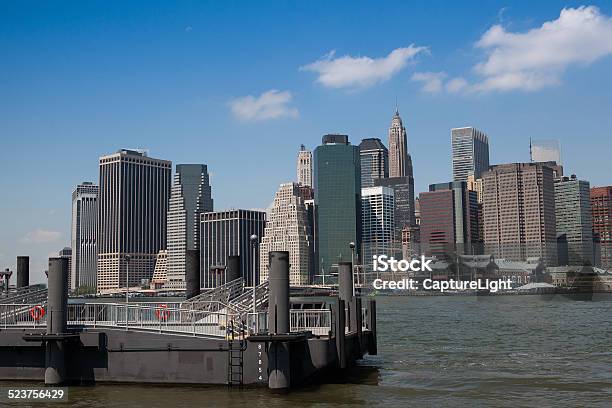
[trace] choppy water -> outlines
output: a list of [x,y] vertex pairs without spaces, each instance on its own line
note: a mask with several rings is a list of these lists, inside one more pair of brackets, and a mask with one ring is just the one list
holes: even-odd
[[423,406],[451,407],[464,406],[588,406],[612,406],[612,301],[584,302],[561,300],[546,301],[532,296],[498,296],[490,297],[378,297],[379,356],[368,357],[344,381],[328,384],[307,386],[285,395],[273,395],[266,389],[228,389],[224,387],[202,387],[99,385],[93,388],[75,387],[70,389],[70,406],[77,407],[222,407],[328,407],[373,406],[390,407]]

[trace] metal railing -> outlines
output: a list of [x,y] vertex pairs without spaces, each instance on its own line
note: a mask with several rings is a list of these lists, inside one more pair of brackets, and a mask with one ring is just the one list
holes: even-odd
[[331,310],[290,310],[290,332],[310,331],[315,335],[329,335],[332,325],[332,317]]
[[17,326],[27,328],[36,328],[46,326],[46,306],[38,304],[27,304],[19,303],[17,304],[0,304],[0,327],[5,328]]

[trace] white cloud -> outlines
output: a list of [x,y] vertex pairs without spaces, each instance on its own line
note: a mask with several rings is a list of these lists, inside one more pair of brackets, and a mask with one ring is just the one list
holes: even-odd
[[430,93],[436,93],[440,92],[443,88],[443,81],[447,74],[443,72],[417,72],[412,75],[411,80],[413,81],[422,83],[422,91]]
[[61,239],[61,234],[59,231],[55,231],[40,229],[38,229],[27,233],[20,241],[24,243],[40,244],[41,243],[52,243],[57,242]]
[[298,117],[298,112],[297,108],[290,106],[293,97],[290,91],[286,91],[270,90],[257,97],[250,95],[233,99],[229,104],[232,112],[235,117],[242,120],[261,120],[274,119],[284,117]]
[[562,9],[558,19],[546,22],[540,27],[521,33],[508,32],[500,25],[493,26],[476,42],[476,47],[484,50],[487,55],[486,59],[475,66],[474,71],[480,76],[480,80],[471,86],[474,91],[495,91],[517,90],[532,91],[561,83],[563,74],[568,67],[575,65],[587,65],[612,53],[612,18],[605,15],[595,6],[583,7]]
[[468,81],[461,77],[457,77],[448,81],[445,85],[446,90],[451,93],[456,93],[461,91],[469,87]]
[[335,51],[331,52],[322,58],[300,68],[300,70],[314,72],[318,75],[317,81],[324,86],[332,88],[362,88],[386,81],[403,69],[418,53],[427,51],[427,47],[417,47],[412,44],[407,47],[394,49],[387,56],[378,58],[345,56],[335,58]]

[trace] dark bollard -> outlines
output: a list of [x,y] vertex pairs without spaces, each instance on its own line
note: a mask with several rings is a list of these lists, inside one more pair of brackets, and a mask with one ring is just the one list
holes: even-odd
[[228,257],[226,269],[226,282],[230,282],[239,278],[243,275],[241,274],[240,261],[240,255],[232,255]]
[[369,344],[368,354],[373,355],[377,355],[377,340],[376,317],[376,302],[373,298],[368,301],[368,312],[367,317],[368,321],[367,324],[368,328],[371,332],[371,341]]
[[289,319],[289,253],[286,251],[273,251],[269,253],[270,270],[269,275],[269,304],[268,308],[269,312],[269,319],[268,325],[270,334],[284,334],[290,332]]
[[337,359],[338,368],[346,368],[347,364],[346,360],[345,339],[345,303],[342,299],[338,299],[337,303],[334,304],[334,308],[333,313],[335,315],[334,336],[335,336]]
[[[274,251],[269,253],[270,270],[269,277],[269,292],[268,325],[270,334],[286,334],[290,332],[289,311],[290,306],[289,301],[289,253],[286,251]],[[290,368],[290,364],[291,360],[289,343],[284,341],[272,341],[268,352],[270,368],[269,379],[269,388],[276,391],[288,389],[291,385]]]
[[[49,258],[48,283],[47,318],[47,334],[57,335],[66,333],[67,323],[68,278],[68,259],[64,258]],[[45,384],[50,385],[58,385],[63,383],[65,378],[65,353],[63,341],[47,341],[46,346],[46,359]]]
[[354,293],[352,267],[352,262],[339,262],[338,267],[338,276],[339,296],[344,302],[349,311],[347,318],[348,320],[349,331],[353,332],[357,330],[356,325],[356,312],[354,302]]
[[198,250],[186,250],[186,268],[185,272],[186,288],[186,300],[196,296],[200,294],[201,283],[200,280],[200,254]]
[[17,288],[25,287],[29,286],[29,256],[17,256]]

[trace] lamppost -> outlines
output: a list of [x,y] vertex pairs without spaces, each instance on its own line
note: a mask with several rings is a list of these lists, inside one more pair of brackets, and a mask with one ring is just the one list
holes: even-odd
[[255,314],[254,318],[258,318],[256,316],[257,309],[256,311],[256,248],[258,237],[255,233],[250,236],[250,240],[252,248],[252,253],[253,261],[252,260],[253,267],[252,278],[253,290],[253,313]]
[[129,264],[131,259],[131,255],[126,254],[125,256],[124,254],[124,258],[126,262],[126,304],[129,303]]
[[355,243],[350,241],[349,246],[351,250],[351,261],[352,259],[351,266],[351,278],[353,282],[352,286],[353,288],[352,295],[355,296],[355,282],[354,275],[355,267],[354,263],[355,247]]

